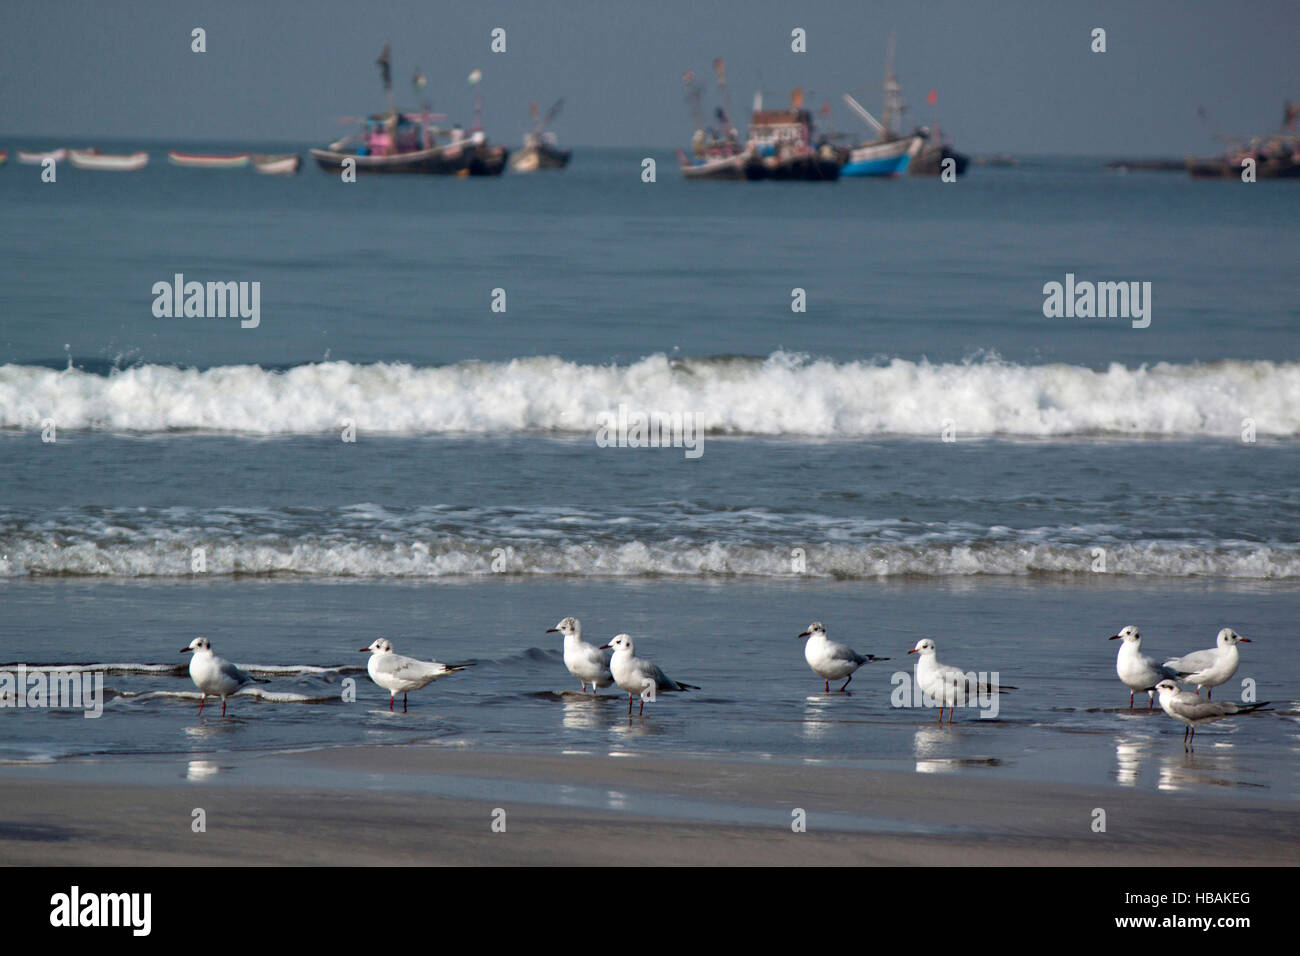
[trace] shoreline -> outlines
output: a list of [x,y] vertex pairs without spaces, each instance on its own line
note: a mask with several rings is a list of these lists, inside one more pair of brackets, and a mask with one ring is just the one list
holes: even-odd
[[[733,762],[704,758],[496,753],[412,745],[388,747],[341,747],[272,756],[223,755],[210,761],[137,760],[0,769],[0,858],[10,865],[515,865],[727,864],[909,865],[1156,865],[1157,854],[1177,847],[1180,865],[1219,865],[1225,857],[1244,865],[1294,865],[1300,858],[1300,804],[1253,800],[1245,807],[1228,795],[1176,794],[790,763]],[[205,811],[206,833],[190,829],[195,808]],[[806,812],[806,833],[792,828],[798,809]],[[1106,832],[1094,831],[1099,809],[1105,812]]]

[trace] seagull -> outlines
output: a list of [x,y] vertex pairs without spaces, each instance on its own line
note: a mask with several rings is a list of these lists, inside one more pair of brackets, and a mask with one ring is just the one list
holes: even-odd
[[1154,707],[1154,688],[1160,680],[1176,678],[1178,674],[1167,665],[1158,664],[1154,658],[1141,654],[1140,649],[1141,636],[1136,626],[1126,626],[1117,634],[1110,636],[1109,640],[1121,639],[1123,643],[1118,651],[1116,670],[1121,681],[1130,688],[1130,711],[1132,711],[1134,692],[1145,691],[1149,694],[1149,709]]
[[919,655],[914,671],[917,684],[924,695],[940,701],[939,723],[942,724],[944,706],[949,707],[949,721],[951,725],[956,703],[963,702],[982,693],[1016,689],[1008,686],[992,687],[978,684],[973,673],[970,677],[958,667],[940,664],[937,659],[937,647],[932,639],[922,639],[907,653]]
[[808,638],[804,650],[805,659],[813,672],[825,680],[825,689],[829,694],[829,680],[847,678],[839,690],[844,692],[855,671],[865,663],[889,660],[871,655],[860,655],[846,645],[829,640],[821,622],[812,622],[806,631],[798,635],[799,639]]
[[634,646],[632,638],[626,634],[619,634],[613,638],[609,644],[601,646],[600,650],[613,649],[610,661],[610,669],[615,683],[629,694],[628,713],[630,717],[634,693],[641,696],[640,714],[644,714],[644,704],[647,697],[653,697],[657,691],[674,691],[699,690],[697,686],[675,681],[667,676],[659,666],[648,660],[634,656]]
[[1175,681],[1170,678],[1159,682],[1156,686],[1162,708],[1169,716],[1185,724],[1184,743],[1186,753],[1193,749],[1195,729],[1198,724],[1213,722],[1228,716],[1253,712],[1266,707],[1270,701],[1243,705],[1227,702],[1202,701],[1198,695],[1179,689]]
[[1236,672],[1239,661],[1238,642],[1251,642],[1249,638],[1241,637],[1229,628],[1223,628],[1217,634],[1216,647],[1191,653],[1182,657],[1166,660],[1163,666],[1174,671],[1179,679],[1187,683],[1196,685],[1198,695],[1201,687],[1209,687],[1208,699],[1212,699],[1213,688],[1228,681]]
[[189,675],[202,694],[199,712],[200,715],[208,695],[220,696],[222,700],[222,717],[226,712],[226,699],[250,683],[268,683],[269,681],[253,677],[233,664],[215,655],[207,638],[197,637],[185,648],[181,649],[180,653],[193,653],[189,666]]
[[564,663],[572,675],[578,678],[584,692],[589,681],[593,692],[598,688],[606,687],[614,682],[609,663],[613,652],[582,641],[580,621],[573,617],[566,617],[545,633],[562,633],[564,637]]
[[390,692],[390,711],[393,710],[396,692],[403,692],[404,714],[407,709],[407,693],[424,687],[437,679],[473,665],[447,665],[434,661],[424,661],[394,653],[390,640],[380,638],[358,651],[372,653],[366,669],[373,682]]

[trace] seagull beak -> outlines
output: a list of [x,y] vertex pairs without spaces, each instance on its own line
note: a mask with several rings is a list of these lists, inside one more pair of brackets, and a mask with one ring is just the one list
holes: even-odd
[[606,645],[602,645],[597,649],[608,649],[612,647],[611,643]]
[[1122,638],[1121,637],[1121,635],[1117,634],[1108,638],[1108,640],[1113,640]]
[[367,652],[371,650],[371,648],[369,647],[364,647],[360,649],[359,648],[359,652]]
[[912,648],[907,651],[908,654],[918,653],[917,649],[916,648]]
[[1246,642],[1248,643],[1252,641],[1248,638],[1239,636],[1238,639],[1239,642]]
[[809,637],[811,633],[807,631],[797,635],[797,639],[800,639]]
[[552,633],[559,632],[559,629],[554,627],[552,628],[547,629],[545,633]]
[[190,647],[186,647],[181,649],[179,652],[182,653],[191,652],[193,649]]

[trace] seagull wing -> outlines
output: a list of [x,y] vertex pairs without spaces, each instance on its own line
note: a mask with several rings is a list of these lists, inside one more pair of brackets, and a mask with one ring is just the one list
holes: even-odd
[[1212,667],[1217,663],[1218,657],[1217,649],[1208,649],[1194,652],[1179,658],[1173,658],[1165,661],[1163,666],[1174,671],[1179,676],[1197,672]]

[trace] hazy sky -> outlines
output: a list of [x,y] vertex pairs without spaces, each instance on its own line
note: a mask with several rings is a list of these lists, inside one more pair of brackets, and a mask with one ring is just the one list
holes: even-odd
[[[284,139],[315,146],[340,135],[339,117],[378,110],[385,104],[374,62],[385,42],[391,42],[399,104],[416,107],[409,80],[417,64],[428,77],[433,108],[469,125],[473,98],[465,79],[474,67],[484,71],[485,124],[491,137],[514,144],[528,125],[527,103],[567,99],[555,130],[567,144],[671,148],[686,142],[692,129],[680,79],[686,69],[709,81],[707,105],[715,101],[710,63],[716,55],[726,58],[736,114],[744,116],[760,82],[770,105],[784,105],[793,86],[803,85],[814,107],[831,98],[834,129],[864,130],[838,99],[841,92],[854,89],[869,109],[878,112],[886,44],[891,30],[897,34],[897,68],[915,125],[932,120],[925,93],[937,88],[941,121],[960,148],[978,152],[1183,155],[1216,151],[1210,133],[1255,133],[1278,126],[1284,97],[1300,98],[1300,1],[1183,0],[1086,3],[1061,0],[918,0],[878,3],[862,0],[460,0],[454,3],[425,0],[284,2],[159,0],[5,1],[0,30],[0,136],[45,136],[51,145],[90,145],[96,137],[179,141]],[[190,30],[199,25],[207,30],[207,53],[190,52]],[[507,30],[507,53],[490,53],[490,31],[499,26]],[[795,26],[807,30],[808,52],[792,53],[789,34]],[[1108,53],[1089,50],[1091,29],[1106,28]]]

